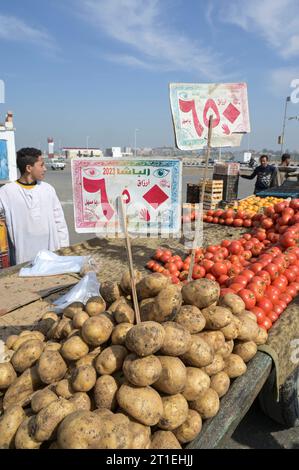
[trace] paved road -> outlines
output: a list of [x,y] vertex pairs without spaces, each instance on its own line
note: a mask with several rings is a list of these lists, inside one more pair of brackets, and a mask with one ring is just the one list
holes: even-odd
[[[280,448],[299,448],[299,428],[285,430],[279,425],[275,423],[264,415],[259,408],[258,404],[256,401],[231,438],[226,442],[224,448],[253,448],[260,449],[269,448],[273,449]],[[72,198],[72,187],[70,167],[68,164],[64,171],[56,171],[48,170],[46,180],[55,187],[59,197],[62,203],[68,225],[69,226],[71,243],[74,244],[86,239],[92,238],[94,234],[76,234],[74,228],[74,222]],[[185,168],[183,180],[183,198],[185,201],[186,195],[186,186],[187,182],[196,183],[202,174],[202,169],[192,168]],[[239,187],[239,197],[241,198],[252,194],[253,188],[253,183],[247,180],[241,179]]]

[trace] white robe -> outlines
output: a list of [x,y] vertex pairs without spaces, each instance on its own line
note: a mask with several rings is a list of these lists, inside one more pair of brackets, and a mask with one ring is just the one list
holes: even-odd
[[43,249],[54,251],[62,247],[69,246],[69,235],[62,207],[53,187],[47,183],[43,182],[38,182],[32,189],[27,189],[15,182],[4,185],[0,190],[0,212],[4,211],[10,242],[13,247],[13,257],[16,264],[33,260],[37,253]]

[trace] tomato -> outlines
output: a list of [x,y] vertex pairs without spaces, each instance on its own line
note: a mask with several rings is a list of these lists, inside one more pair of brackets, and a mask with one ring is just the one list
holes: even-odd
[[256,274],[252,271],[248,269],[243,270],[240,274],[248,280],[246,281],[250,281],[255,275]]
[[275,287],[273,286],[268,286],[265,291],[264,294],[266,299],[268,299],[272,304],[273,306],[277,301],[278,303],[281,293],[281,291]]
[[279,255],[273,259],[273,263],[276,265],[277,265],[279,273],[280,273],[284,272],[287,268],[288,267],[288,263],[285,256],[283,255]]
[[242,251],[242,246],[240,242],[235,240],[233,241],[232,241],[229,247],[229,250],[231,254],[237,255],[241,253]]
[[226,259],[223,261],[226,266],[227,266],[227,270],[229,270],[231,268],[232,264],[230,260]]
[[284,274],[284,275],[287,279],[290,282],[294,282],[296,279],[297,275],[295,271],[294,272],[292,268],[288,268],[290,269],[286,269],[283,274]]
[[254,263],[250,266],[250,270],[254,272],[256,274],[263,269],[263,265],[261,263],[257,262],[255,263]]
[[234,219],[232,218],[226,218],[225,220],[225,224],[229,226],[233,224]]
[[271,320],[272,323],[276,322],[279,317],[279,315],[274,311],[270,312],[267,316],[267,318]]
[[204,256],[204,260],[205,259],[211,260],[214,256],[214,254],[210,252],[206,252]]
[[282,213],[285,207],[285,202],[278,202],[280,203],[276,203],[274,206],[274,209],[276,213]]
[[221,246],[227,248],[230,244],[232,242],[226,239],[221,242]]
[[223,215],[224,214],[224,210],[220,209],[218,209],[214,212],[214,216],[217,217],[219,217]]
[[163,273],[165,269],[163,266],[159,265],[156,270],[156,272],[161,273]]
[[252,221],[249,219],[245,219],[243,222],[243,226],[247,228],[252,226]]
[[292,199],[290,202],[289,207],[295,210],[299,210],[299,199]]
[[251,310],[251,312],[255,314],[257,319],[257,323],[260,324],[265,320],[266,316],[266,315],[262,309],[258,307],[253,307]]
[[161,256],[160,261],[162,261],[163,263],[167,263],[170,259],[171,257],[172,256],[164,252],[165,253]]
[[294,285],[290,284],[287,289],[287,294],[291,296],[293,298],[295,298],[297,294],[297,289]]
[[263,270],[262,270],[257,273],[257,277],[261,277],[265,283],[265,284],[269,286],[271,283],[271,279],[270,275],[267,271]]
[[271,206],[267,207],[264,211],[264,212],[267,217],[271,217],[275,214],[275,210],[274,210],[273,206]]
[[226,284],[226,283],[229,278],[228,276],[223,274],[224,275],[219,276],[218,281],[219,284],[222,285]]
[[[256,236],[256,238],[260,241],[262,241],[266,239],[267,237],[265,230],[258,230]],[[270,220],[273,226],[273,223],[271,219],[265,219],[262,223],[262,227],[265,228],[271,228],[269,227],[264,227],[263,224],[268,220]]]
[[244,267],[238,264],[234,264],[231,266],[232,267],[228,269],[228,273],[229,277],[235,276],[239,274],[242,270],[243,268]]
[[247,278],[241,275],[238,275],[234,277],[233,280],[236,283],[238,283],[244,286],[245,288],[248,282]]
[[223,262],[224,258],[222,254],[220,253],[218,253],[214,255],[213,258],[210,259],[215,263],[218,262]]
[[182,281],[187,279],[188,277],[188,271],[182,271],[180,274],[179,279]]
[[273,312],[274,312],[279,316],[281,315],[284,310],[282,306],[277,302],[273,307]]
[[206,274],[205,278],[215,281],[216,281],[216,279],[211,273],[207,273],[209,274]]
[[162,255],[164,254],[164,250],[160,249],[157,249],[155,253],[154,258],[156,260],[160,260]]
[[211,216],[207,216],[206,219],[207,224],[208,223],[212,223],[213,219],[213,217]]
[[264,298],[260,300],[257,304],[258,307],[262,308],[265,313],[267,314],[273,310],[273,305],[271,301],[268,298],[264,297]]
[[265,328],[263,329],[268,330],[272,327],[272,323],[271,321],[267,316],[264,321],[260,324],[260,327]]
[[282,293],[279,298],[279,299],[283,301],[287,304],[288,304],[292,301],[292,297],[286,293]]
[[259,301],[263,298],[264,292],[264,291],[263,287],[262,287],[256,283],[252,282],[250,282],[247,287],[247,289],[251,291],[254,295],[256,299],[257,303]]
[[242,299],[244,301],[246,309],[251,310],[256,304],[256,299],[254,293],[248,289],[243,289],[239,291],[238,294]]
[[277,266],[273,263],[269,263],[265,268],[265,269],[270,275],[272,281],[273,281],[279,276],[279,272]]
[[291,287],[292,286],[296,288],[298,292],[299,290],[299,284],[296,280],[295,282],[293,282],[288,286]]
[[222,297],[226,295],[228,293],[236,293],[230,288],[221,288],[220,291],[220,297]]
[[225,212],[225,217],[228,218],[233,218],[235,215],[235,211],[232,209],[227,209]]
[[179,284],[180,282],[181,281],[177,278],[179,277],[173,276],[171,278],[172,284]]
[[230,257],[228,258],[231,263],[234,264],[239,264],[239,256],[235,255],[230,255]]
[[299,240],[298,235],[294,235],[290,232],[286,231],[280,238],[280,242],[284,247],[288,248],[297,245]]
[[258,259],[259,262],[266,262],[264,263],[268,264],[272,261],[274,256],[272,254],[266,253],[261,255],[260,255]]
[[183,271],[189,271],[190,263],[191,262],[187,262],[185,261],[183,265]]
[[206,259],[204,259],[201,263],[201,264],[204,268],[207,271],[205,272],[209,272],[214,264],[214,262],[210,260]]
[[202,278],[206,275],[206,271],[203,266],[202,266],[196,265],[198,266],[194,266],[192,276],[193,279],[198,279]]
[[233,226],[238,227],[242,227],[243,225],[243,220],[240,218],[235,218],[233,222]]
[[252,238],[251,234],[247,233],[246,232],[243,236],[244,239],[246,240],[250,240]]
[[215,262],[211,269],[211,273],[216,277],[218,277],[222,275],[227,275],[227,266],[222,262]]
[[155,263],[156,262],[152,260],[150,261],[146,264],[146,266],[147,268],[151,270],[152,270],[153,266],[154,268]]
[[243,253],[243,256],[245,260],[248,260],[252,258],[252,255],[251,251],[247,250],[246,249]]
[[234,293],[237,293],[243,289],[244,289],[244,286],[242,284],[238,283],[235,283],[233,282],[229,284],[229,288],[233,290]]
[[209,252],[214,254],[219,250],[219,246],[214,245],[210,245],[209,247],[208,245],[207,252]]
[[297,257],[295,253],[291,252],[287,253],[286,252],[285,258],[287,262],[290,266],[291,263],[291,265],[295,263],[296,263],[297,259]]
[[222,247],[219,249],[219,253],[223,255],[224,258],[227,258],[229,254],[229,252],[227,248],[226,247]]

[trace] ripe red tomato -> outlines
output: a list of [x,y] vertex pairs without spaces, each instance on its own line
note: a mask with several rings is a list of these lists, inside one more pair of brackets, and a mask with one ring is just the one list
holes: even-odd
[[267,217],[267,218],[262,221],[261,224],[262,227],[267,230],[271,228],[273,226],[273,222],[272,219]]
[[228,218],[233,218],[235,215],[235,211],[232,209],[227,209],[225,212],[225,217]]
[[204,256],[204,260],[205,259],[211,260],[214,256],[214,254],[210,252],[206,252]]
[[273,310],[273,305],[271,301],[267,298],[265,296],[264,298],[260,300],[257,304],[258,308],[259,307],[267,314]]
[[271,279],[270,275],[267,271],[263,270],[262,270],[257,273],[257,277],[261,277],[267,286],[269,286],[271,283]]
[[297,259],[297,257],[295,253],[293,252],[290,252],[286,253],[285,257],[286,261],[289,265],[296,263]]
[[264,321],[260,324],[260,327],[265,328],[263,329],[268,330],[272,327],[272,323],[271,321],[267,316]]
[[161,257],[160,260],[161,262],[166,263],[170,260],[171,256],[172,255],[170,255],[165,252],[164,253]]
[[219,262],[223,262],[224,258],[222,254],[223,253],[218,252],[220,253],[216,253],[211,259],[214,263]]
[[172,284],[180,284],[180,281],[178,277],[174,276],[171,277]]
[[214,245],[211,245],[207,247],[207,252],[213,253],[214,254],[219,250],[219,246],[217,245],[218,246]]
[[210,260],[206,259],[204,259],[201,263],[202,267],[203,266],[207,273],[209,272],[214,264],[214,262]]
[[242,227],[243,225],[243,220],[240,218],[235,218],[233,222],[233,226],[238,227]]
[[228,293],[236,293],[230,288],[221,288],[220,291],[220,296],[222,297]]
[[278,278],[273,281],[272,286],[278,289],[280,293],[280,294],[286,291],[288,283],[288,282],[285,276],[281,275]]
[[193,269],[192,278],[194,279],[198,279],[203,278],[206,274],[206,272],[203,266],[195,265]]
[[280,203],[276,203],[274,206],[274,209],[276,213],[282,213],[284,209],[286,206],[285,207],[285,202],[278,202]]
[[289,295],[293,298],[295,298],[297,294],[297,290],[296,287],[291,284],[290,284],[287,289],[287,294]]
[[240,275],[238,275],[233,278],[233,282],[241,284],[245,288],[248,283],[248,281],[246,277],[239,274]]
[[281,291],[274,286],[267,286],[266,290],[265,291],[265,296],[270,300],[272,304],[276,303],[278,301],[281,294]]
[[270,312],[267,316],[267,318],[271,320],[272,324],[276,322],[279,316],[275,311]]
[[216,277],[218,277],[222,275],[227,275],[227,266],[222,262],[215,262],[211,269],[211,273]]
[[299,289],[299,282],[295,281],[296,282],[292,282],[289,287],[292,286],[296,288],[298,293]]
[[160,249],[157,249],[154,255],[154,259],[156,260],[160,260],[161,256],[164,254],[164,250]]
[[243,253],[243,256],[245,260],[250,260],[252,257],[252,255],[251,251],[247,250],[246,249]]
[[276,264],[272,263],[269,263],[265,268],[265,269],[270,275],[272,281],[273,281],[279,276],[279,272]]
[[251,234],[247,233],[246,232],[243,236],[244,239],[246,240],[250,240],[252,238]]
[[226,284],[226,282],[229,278],[228,276],[223,274],[224,275],[219,276],[218,281],[219,284],[222,285]]
[[287,304],[288,304],[292,301],[292,297],[286,293],[282,293],[279,298],[279,299],[283,301]]
[[247,228],[252,226],[252,220],[250,219],[245,219],[243,222],[243,226]]
[[248,289],[243,289],[239,291],[238,294],[242,299],[244,301],[246,309],[251,310],[256,304],[256,299],[254,293]]
[[148,263],[146,265],[147,268],[151,270],[152,270],[153,266],[154,268],[155,262],[156,261],[150,260],[152,261],[148,261]]
[[259,325],[265,320],[266,316],[266,315],[262,309],[258,307],[253,307],[251,310],[251,312],[255,314],[257,319],[257,322]]
[[233,224],[234,219],[229,217],[225,219],[225,224],[229,226]]
[[229,250],[231,254],[239,255],[242,251],[242,246],[240,242],[235,240],[233,241],[232,241],[229,247]]
[[232,277],[237,275],[243,270],[243,266],[242,266],[238,264],[234,264],[231,266],[232,267],[228,269],[228,273],[229,277]]
[[278,304],[280,303],[276,303],[273,307],[273,312],[274,312],[279,316],[281,315],[284,310],[282,306],[280,305]]
[[230,260],[226,259],[223,261],[226,266],[227,266],[227,270],[229,270],[231,268],[232,264]]
[[190,263],[191,262],[187,262],[185,261],[183,265],[183,271],[189,271]]
[[289,206],[294,210],[299,210],[299,199],[292,199],[290,202]]
[[251,263],[250,270],[252,271],[256,274],[263,269],[263,265],[261,263],[257,262],[256,262],[252,264]]
[[292,268],[289,268],[285,270],[283,274],[287,279],[289,282],[293,282],[295,281],[297,276],[295,272],[294,272]]
[[209,274],[206,274],[205,278],[215,281],[216,281],[216,279],[211,273],[207,273]]
[[180,274],[179,279],[182,281],[186,280],[188,277],[188,271],[182,271]]
[[221,242],[221,246],[227,248],[230,244],[232,242],[226,239]]
[[276,305],[282,308],[282,312],[283,311],[287,308],[287,303],[282,300],[280,300],[274,305],[274,309]]
[[247,289],[253,292],[257,302],[258,302],[262,299],[264,294],[264,290],[261,286],[256,283],[252,282],[250,282],[247,287]]
[[223,258],[227,258],[229,256],[229,252],[227,248],[226,247],[222,247],[219,249],[219,253],[223,255]]
[[245,269],[239,274],[246,278],[248,282],[255,276],[255,273],[249,269]]
[[230,285],[229,283],[229,288],[233,290],[234,293],[237,293],[245,288],[244,287],[242,284],[236,283],[231,283]]

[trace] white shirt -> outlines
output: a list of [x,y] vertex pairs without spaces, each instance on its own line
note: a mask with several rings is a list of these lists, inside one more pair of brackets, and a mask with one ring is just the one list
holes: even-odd
[[61,247],[69,246],[69,235],[62,207],[59,201],[54,188],[50,184],[43,182],[39,182],[34,186],[29,189],[15,182],[4,185],[0,190],[0,211],[4,211],[10,241],[13,246],[16,264],[22,263],[32,260],[40,250],[47,249],[51,251],[55,251]]

